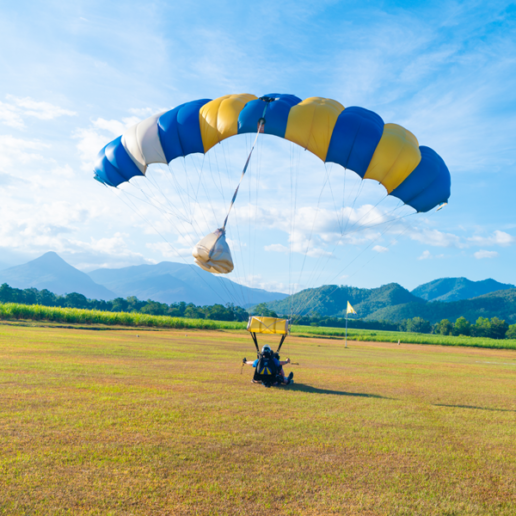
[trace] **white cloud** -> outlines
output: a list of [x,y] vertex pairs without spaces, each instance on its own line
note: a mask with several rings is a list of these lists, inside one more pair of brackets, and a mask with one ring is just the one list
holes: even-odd
[[492,258],[494,258],[498,256],[498,252],[494,251],[481,250],[474,253],[474,257],[477,259]]
[[4,125],[18,129],[23,129],[25,126],[23,119],[16,107],[10,104],[6,103],[0,101],[0,120]]
[[126,128],[131,126],[139,122],[141,118],[135,117],[127,117],[120,120],[108,120],[101,118],[92,121],[90,126],[86,128],[79,128],[73,133],[72,137],[78,140],[77,146],[82,164],[82,170],[91,172],[96,158],[100,150],[113,139],[123,134]]
[[430,252],[431,251],[425,250],[418,258],[418,260],[421,260],[430,259],[433,257]]
[[29,116],[44,120],[51,120],[63,116],[74,116],[77,114],[70,110],[64,109],[47,102],[41,101],[36,101],[29,97],[21,98],[11,95],[7,95],[6,99],[10,101],[21,111],[24,116]]
[[490,236],[486,237],[476,236],[468,238],[468,241],[474,245],[483,246],[493,246],[497,245],[502,246],[508,246],[516,242],[516,238],[508,233],[498,230],[497,230]]
[[12,166],[13,165],[26,164],[35,161],[41,162],[46,160],[41,154],[34,152],[50,148],[50,145],[37,140],[22,139],[14,137],[11,135],[0,135],[0,168]]
[[383,253],[388,252],[388,248],[378,245],[376,245],[371,249],[375,252],[379,253]]
[[24,117],[33,117],[42,120],[51,120],[61,116],[76,116],[75,112],[56,106],[47,102],[36,101],[29,97],[23,98],[19,98],[12,95],[6,95],[7,102],[0,101],[0,121],[5,125],[18,129],[25,129]]
[[425,244],[437,247],[453,247],[462,248],[465,246],[460,237],[451,233],[444,233],[438,230],[413,228],[408,234],[411,239]]
[[74,178],[75,174],[71,166],[67,164],[62,165],[64,166],[58,166],[54,168],[51,170],[51,174],[55,176],[69,179]]

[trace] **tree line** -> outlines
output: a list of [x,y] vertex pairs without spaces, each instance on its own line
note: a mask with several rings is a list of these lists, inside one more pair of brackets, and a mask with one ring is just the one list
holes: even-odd
[[194,319],[208,319],[222,321],[246,321],[249,316],[248,312],[242,308],[229,303],[225,306],[218,304],[207,306],[196,306],[195,304],[182,302],[169,304],[149,300],[143,301],[133,296],[126,298],[119,298],[109,301],[89,299],[78,293],[72,293],[64,295],[57,295],[45,289],[39,290],[35,288],[21,289],[13,288],[4,283],[0,288],[0,303],[17,303],[29,305],[39,305],[53,307],[88,309],[110,312],[118,312],[139,313],[151,315],[165,315],[175,317],[184,317]]
[[[516,324],[510,325],[496,317],[491,318],[479,317],[474,325],[464,317],[460,317],[453,323],[446,318],[435,324],[420,317],[414,317],[397,322],[382,320],[378,321],[357,319],[348,319],[347,328],[393,331],[462,336],[480,337],[498,339],[516,339]],[[317,312],[313,312],[309,315],[301,316],[294,316],[292,323],[306,326],[337,327],[346,327],[346,318],[320,316]],[[278,317],[275,311],[268,309],[267,304],[263,303],[255,307],[255,312],[260,315],[274,317]]]
[[[45,289],[39,290],[35,288],[21,289],[13,288],[4,283],[0,288],[0,303],[15,303],[55,307],[89,309],[111,312],[141,313],[151,315],[164,315],[194,319],[206,319],[222,321],[246,321],[250,314],[278,318],[278,314],[269,308],[266,303],[259,304],[249,312],[243,308],[229,304],[225,306],[218,304],[202,306],[184,302],[168,304],[150,300],[143,301],[133,296],[126,298],[119,298],[109,301],[89,299],[77,292],[64,295],[57,295]],[[419,316],[397,322],[381,320],[377,321],[358,319],[348,319],[348,327],[356,329],[395,331],[448,335],[482,337],[497,339],[516,339],[516,324],[510,325],[496,317],[491,318],[481,317],[473,324],[464,317],[460,317],[453,323],[446,318],[433,325]],[[313,311],[310,315],[293,316],[292,323],[299,325],[344,328],[347,322],[343,317],[322,316]]]

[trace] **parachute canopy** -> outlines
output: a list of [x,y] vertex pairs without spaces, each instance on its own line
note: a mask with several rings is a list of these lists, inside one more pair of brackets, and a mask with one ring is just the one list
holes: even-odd
[[265,317],[251,316],[248,323],[247,330],[252,333],[288,335],[289,333],[289,321],[286,319],[282,319],[270,317]]
[[[388,194],[398,198],[419,212],[426,212],[449,200],[451,183],[450,174],[442,158],[430,148],[421,145],[411,132],[396,124],[385,124],[381,117],[373,112],[360,107],[345,107],[337,101],[320,97],[311,97],[303,101],[294,95],[272,94],[259,98],[251,94],[233,94],[212,100],[204,99],[188,102],[166,112],[155,115],[127,129],[125,133],[104,147],[99,153],[95,167],[95,179],[109,186],[116,187],[136,176],[145,174],[148,166],[153,163],[169,164],[174,159],[194,153],[206,153],[216,144],[235,135],[255,132],[266,108],[264,133],[277,136],[295,143],[317,156],[324,162],[332,162],[354,171],[362,178],[376,180],[386,188]],[[275,99],[271,103],[261,99]]]
[[234,267],[230,250],[225,237],[225,230],[219,229],[214,232],[209,234],[196,244],[192,252],[196,264],[206,271],[217,274],[226,274],[232,271]]

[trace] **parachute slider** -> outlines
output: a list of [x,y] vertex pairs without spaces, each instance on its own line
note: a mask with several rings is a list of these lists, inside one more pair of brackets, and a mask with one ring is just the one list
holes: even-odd
[[271,317],[264,317],[250,316],[246,330],[252,333],[271,334],[289,335],[289,319],[282,319]]
[[196,264],[200,266],[205,271],[216,274],[229,274],[234,268],[230,249],[226,241],[224,229],[218,229],[201,239],[195,246],[192,251],[193,256]]
[[262,317],[250,316],[246,330],[250,332],[259,357],[260,353],[258,342],[256,335],[257,333],[266,334],[277,334],[281,335],[281,339],[276,354],[278,354],[282,345],[289,333],[290,320],[271,317]]

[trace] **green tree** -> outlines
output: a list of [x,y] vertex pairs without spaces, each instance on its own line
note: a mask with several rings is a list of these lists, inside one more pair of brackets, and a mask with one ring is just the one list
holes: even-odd
[[493,317],[490,322],[491,326],[490,337],[496,339],[504,339],[509,327],[505,320],[501,320],[497,317]]
[[127,300],[124,299],[119,297],[119,298],[114,299],[112,302],[112,311],[115,312],[127,312],[128,310],[128,305],[129,307]]
[[508,326],[508,330],[505,336],[505,338],[510,339],[516,339],[516,324],[515,324]]
[[456,321],[453,328],[453,335],[457,335],[456,336],[460,335],[469,336],[471,333],[471,325],[469,321],[464,317],[459,317]]
[[476,322],[474,326],[471,327],[473,336],[478,337],[490,337],[491,329],[491,323],[488,318],[483,317],[479,317]]
[[278,317],[277,313],[269,309],[266,303],[261,303],[257,305],[256,305],[252,311],[252,314],[255,315],[266,317]]
[[442,335],[451,335],[453,331],[454,326],[448,319],[444,319],[437,323],[436,326],[435,333],[438,333]]
[[420,333],[430,333],[432,328],[430,322],[419,317],[415,317],[408,320],[407,323],[407,331],[411,332]]
[[88,304],[88,299],[83,295],[75,292],[65,295],[65,306],[73,308],[87,308]]
[[154,315],[164,315],[168,309],[168,305],[157,302],[156,301],[148,300],[146,304],[140,310],[139,312]]

